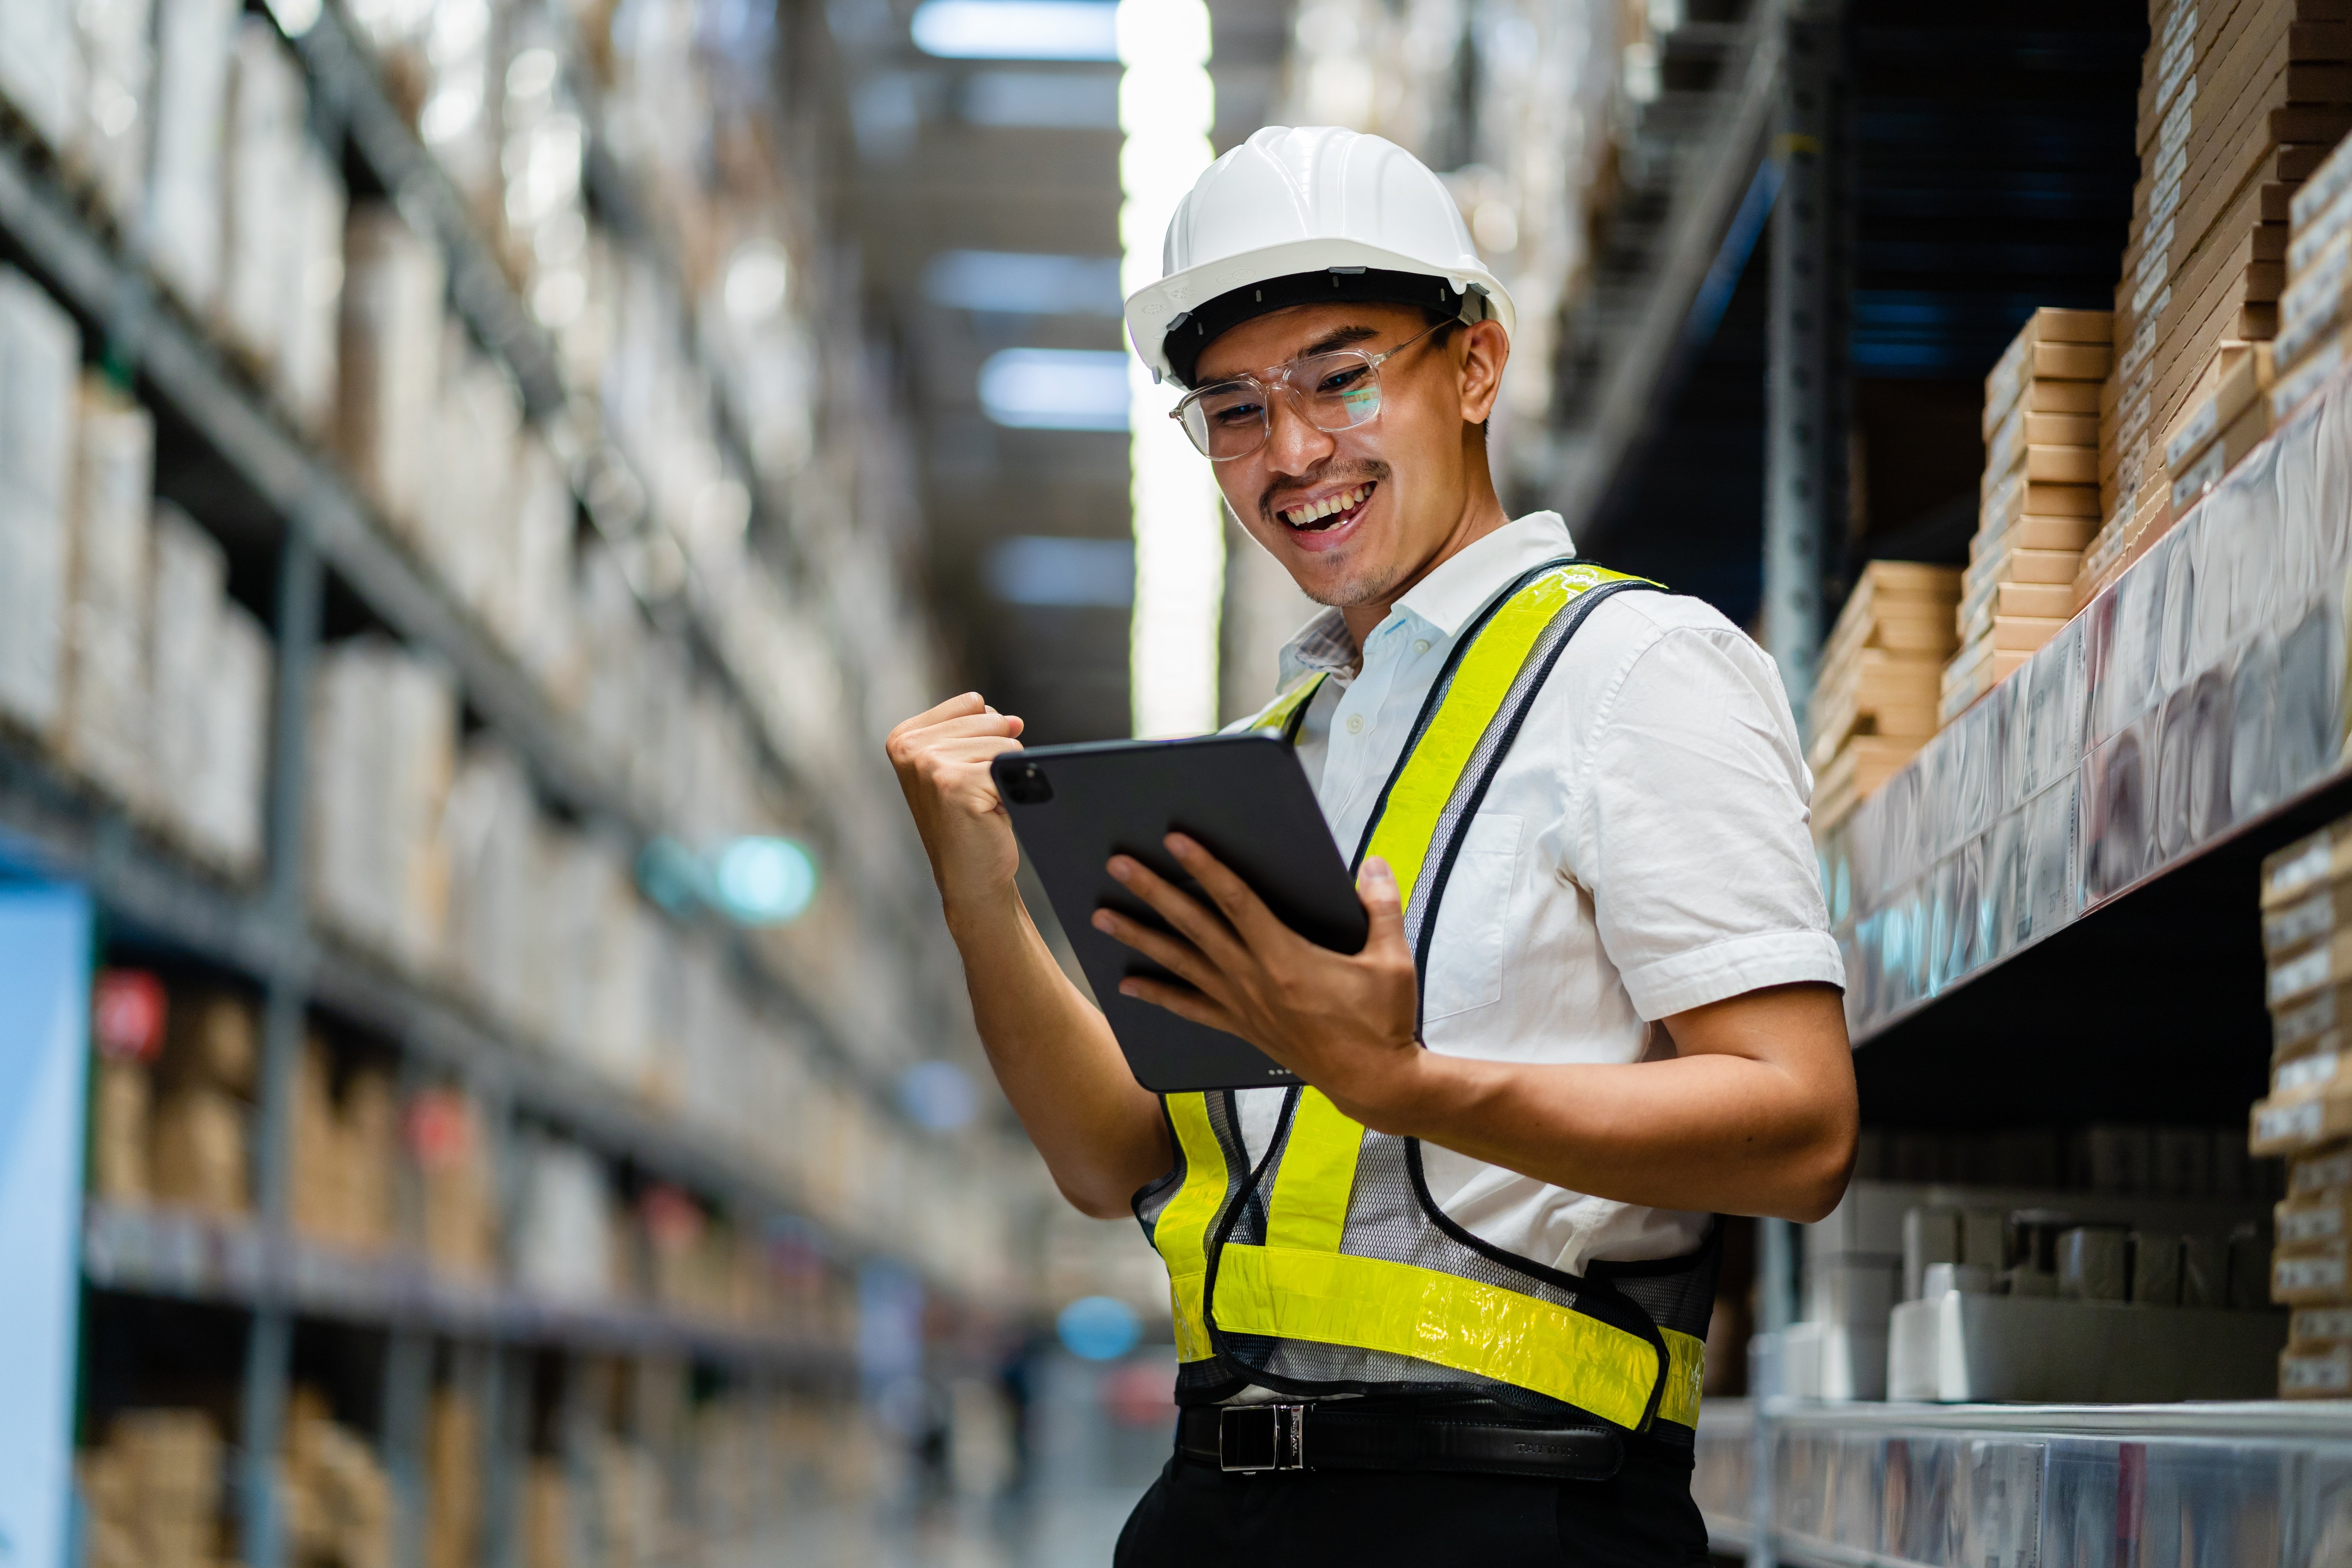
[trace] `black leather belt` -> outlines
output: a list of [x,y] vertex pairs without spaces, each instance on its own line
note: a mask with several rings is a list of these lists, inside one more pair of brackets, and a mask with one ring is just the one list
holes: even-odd
[[1183,1407],[1180,1412],[1176,1447],[1182,1458],[1232,1473],[1255,1474],[1301,1470],[1450,1471],[1560,1479],[1604,1479],[1617,1472],[1622,1455],[1622,1440],[1612,1428],[1528,1426],[1503,1420],[1496,1407],[1448,1405],[1423,1409],[1369,1408],[1344,1401]]

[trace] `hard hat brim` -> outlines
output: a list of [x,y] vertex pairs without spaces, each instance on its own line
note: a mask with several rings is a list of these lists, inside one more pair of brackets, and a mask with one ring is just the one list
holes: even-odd
[[1455,292],[1483,297],[1486,317],[1498,321],[1508,337],[1516,334],[1516,310],[1507,288],[1486,268],[1454,269],[1433,268],[1427,259],[1350,240],[1319,237],[1287,242],[1222,258],[1172,274],[1135,292],[1125,303],[1126,322],[1134,349],[1158,377],[1175,374],[1164,346],[1171,327],[1192,310],[1224,294],[1278,278],[1339,268],[1365,268],[1443,279]]

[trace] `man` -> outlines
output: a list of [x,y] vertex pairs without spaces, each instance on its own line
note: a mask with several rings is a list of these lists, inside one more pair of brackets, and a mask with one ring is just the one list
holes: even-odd
[[1771,660],[1711,608],[1578,562],[1558,515],[1506,516],[1489,472],[1484,431],[1509,350],[1511,310],[1436,177],[1394,145],[1343,131],[1266,129],[1206,172],[1171,226],[1164,279],[1128,301],[1137,352],[1190,392],[1177,410],[1239,520],[1325,609],[1284,651],[1281,700],[1253,723],[1289,734],[1342,850],[1357,849],[1371,940],[1353,957],[1318,949],[1280,926],[1237,879],[1181,835],[1168,843],[1218,906],[1210,911],[1122,856],[1110,871],[1169,921],[1168,935],[1100,911],[1097,924],[1181,978],[1123,990],[1254,1042],[1310,1086],[1155,1099],[1131,1077],[1101,1016],[1059,971],[1013,890],[1018,852],[987,772],[1023,726],[969,694],[902,723],[887,744],[930,858],[994,1070],[1067,1199],[1092,1216],[1137,1215],[1169,1263],[1180,1360],[1178,1452],[1128,1523],[1117,1562],[1450,1563],[1695,1562],[1706,1542],[1687,1489],[1718,1212],[1818,1219],[1843,1191],[1858,1119],[1832,942],[1805,822],[1810,781]]

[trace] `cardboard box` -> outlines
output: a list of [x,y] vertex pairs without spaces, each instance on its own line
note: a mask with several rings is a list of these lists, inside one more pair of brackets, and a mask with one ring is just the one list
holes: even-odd
[[2336,881],[2315,887],[2299,898],[2263,910],[2263,932],[2265,956],[2274,962],[2331,939],[2340,927],[2352,927],[2352,881]]
[[83,71],[74,27],[72,0],[13,0],[0,10],[0,93],[55,152],[69,148],[83,114]]
[[2301,900],[2328,885],[2352,876],[2352,816],[2334,823],[2265,857],[2261,866],[2260,905],[2265,915],[2284,905]]
[[2266,400],[2258,400],[2243,409],[2221,436],[2203,447],[2201,454],[2184,470],[2178,470],[2171,489],[2171,506],[2175,515],[2184,515],[2189,508],[2212,490],[2234,466],[2270,433],[2270,408]]
[[2072,584],[2033,584],[2009,582],[1996,584],[1998,598],[1997,616],[2000,617],[2026,617],[2068,619],[2074,612]]
[[2352,1095],[2330,1092],[2326,1088],[2258,1100],[2251,1113],[2250,1152],[2259,1158],[2310,1152],[2352,1135]]
[[360,487],[396,524],[412,528],[418,521],[432,458],[436,400],[440,387],[446,279],[440,251],[387,206],[371,204],[352,213],[348,226],[339,353],[338,444]]
[[2352,1149],[2330,1145],[2323,1145],[2289,1153],[2287,1195],[2297,1196],[2352,1187]]
[[151,1182],[155,1201],[221,1217],[238,1217],[248,1212],[249,1108],[243,1100],[221,1089],[199,1084],[174,1087],[162,1095],[155,1107],[150,1160]]
[[2338,987],[2322,991],[2286,1006],[2271,1009],[2273,1060],[2317,1048],[2341,1027],[2352,1028],[2352,990]]
[[2347,357],[2347,345],[2352,345],[2352,327],[2340,326],[2332,332],[2319,335],[2306,346],[2299,340],[2293,345],[2299,351],[2294,360],[2285,363],[2269,395],[2273,426],[2283,424],[2342,370]]
[[70,6],[85,82],[81,107],[67,163],[96,187],[101,206],[117,227],[127,229],[136,219],[143,202],[153,100],[152,0],[79,0]]
[[2183,473],[2250,408],[2262,402],[2273,381],[2270,345],[2253,342],[2235,351],[2219,353],[2208,374],[2215,383],[2210,392],[2202,391],[2168,431],[2164,446],[2166,466],[2174,474]]
[[148,1164],[152,1113],[152,1078],[149,1067],[143,1062],[101,1058],[94,1063],[91,1166],[92,1192],[100,1199],[113,1203],[143,1204],[153,1194]]
[[2113,321],[2107,312],[2042,308],[2033,314],[1986,380],[1986,408],[1980,432],[1989,438],[2032,383],[2047,380],[2095,382],[2106,376],[2112,362]]

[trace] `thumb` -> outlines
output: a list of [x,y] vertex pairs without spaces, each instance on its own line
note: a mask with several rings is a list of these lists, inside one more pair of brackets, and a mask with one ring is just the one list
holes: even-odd
[[1358,896],[1367,912],[1370,925],[1365,952],[1370,952],[1381,946],[1404,947],[1404,936],[1401,893],[1394,874],[1384,858],[1370,857],[1362,863],[1357,883]]

